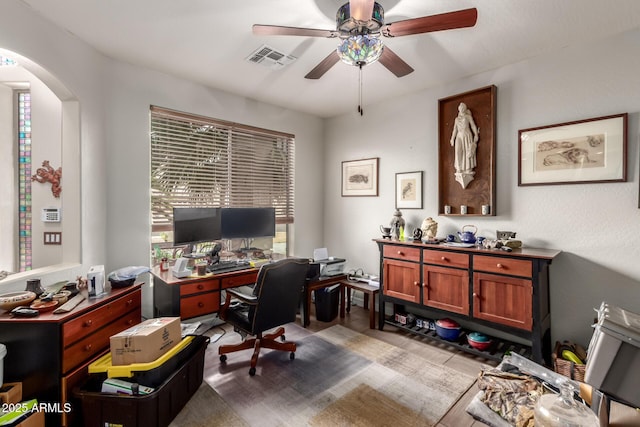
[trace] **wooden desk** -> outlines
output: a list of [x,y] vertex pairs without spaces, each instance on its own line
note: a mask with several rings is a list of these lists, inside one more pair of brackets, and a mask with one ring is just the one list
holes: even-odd
[[301,320],[303,326],[307,327],[310,323],[311,292],[315,290],[322,289],[336,284],[340,284],[340,282],[347,279],[347,274],[340,274],[342,275],[330,276],[322,276],[315,280],[307,280],[304,287],[303,296],[304,300],[302,305]]
[[67,401],[71,403],[70,412],[59,413],[52,411],[46,413],[47,425],[70,425],[80,406],[72,397],[73,388],[80,385],[88,376],[88,364],[109,350],[109,337],[141,322],[141,283],[125,288],[113,289],[107,294],[94,299],[86,299],[70,312],[61,314],[47,312],[33,318],[12,317],[7,313],[0,315],[0,341],[7,346],[7,354],[4,361],[4,382],[22,382],[23,400],[37,398],[40,403],[59,404],[62,409]]
[[345,292],[346,294],[346,311],[350,313],[351,299],[351,289],[361,291],[364,293],[364,305],[365,309],[369,310],[370,320],[370,329],[375,329],[376,322],[375,295],[379,293],[380,287],[363,282],[346,280],[342,280],[340,283],[341,285],[340,294],[340,317],[345,318]]
[[220,307],[222,290],[237,287],[255,284],[259,268],[252,268],[214,274],[210,273],[203,276],[194,275],[184,278],[177,278],[169,271],[160,271],[156,265],[151,272],[154,284],[153,291],[154,317],[179,317],[186,319],[214,313],[217,313]]

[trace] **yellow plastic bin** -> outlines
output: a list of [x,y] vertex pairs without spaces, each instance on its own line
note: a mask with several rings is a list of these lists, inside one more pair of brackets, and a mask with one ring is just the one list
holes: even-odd
[[[205,351],[210,339],[204,336],[188,337],[185,346],[163,362],[159,360],[140,366],[127,365],[127,367],[111,366],[106,357],[98,360],[90,368],[93,372],[82,386],[74,389],[74,395],[80,402],[81,425],[85,427],[103,427],[107,425],[117,425],[143,427],[167,427],[200,386],[203,380]],[[146,385],[141,381],[157,382],[168,373],[168,377],[155,386],[152,393],[141,395],[128,395],[100,392],[102,382],[109,375],[120,375],[128,381]]]

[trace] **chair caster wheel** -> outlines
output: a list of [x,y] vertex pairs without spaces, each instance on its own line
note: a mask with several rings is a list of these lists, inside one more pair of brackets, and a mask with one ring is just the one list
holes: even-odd
[[252,367],[251,367],[249,371],[249,375],[251,376],[255,376],[256,370],[256,368]]
[[227,359],[227,356],[225,355],[220,355],[219,360],[220,358],[220,362],[225,363]]
[[295,353],[293,352],[291,352],[289,356],[290,360],[294,360],[295,358]]

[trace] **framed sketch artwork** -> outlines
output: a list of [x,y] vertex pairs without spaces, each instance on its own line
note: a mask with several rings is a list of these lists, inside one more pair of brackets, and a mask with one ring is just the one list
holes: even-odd
[[422,200],[422,190],[423,174],[422,170],[417,172],[396,173],[396,209],[422,209],[423,205]]
[[519,167],[518,186],[534,185],[566,184],[626,181],[627,133],[627,113],[521,130],[519,132]]
[[342,162],[342,196],[378,196],[378,172],[379,158],[366,159]]

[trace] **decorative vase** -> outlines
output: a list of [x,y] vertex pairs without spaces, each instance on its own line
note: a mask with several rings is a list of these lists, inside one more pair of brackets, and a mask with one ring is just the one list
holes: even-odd
[[396,209],[390,223],[392,234],[391,236],[393,240],[400,240],[401,237],[401,233],[403,233],[405,225],[405,221],[400,210]]

